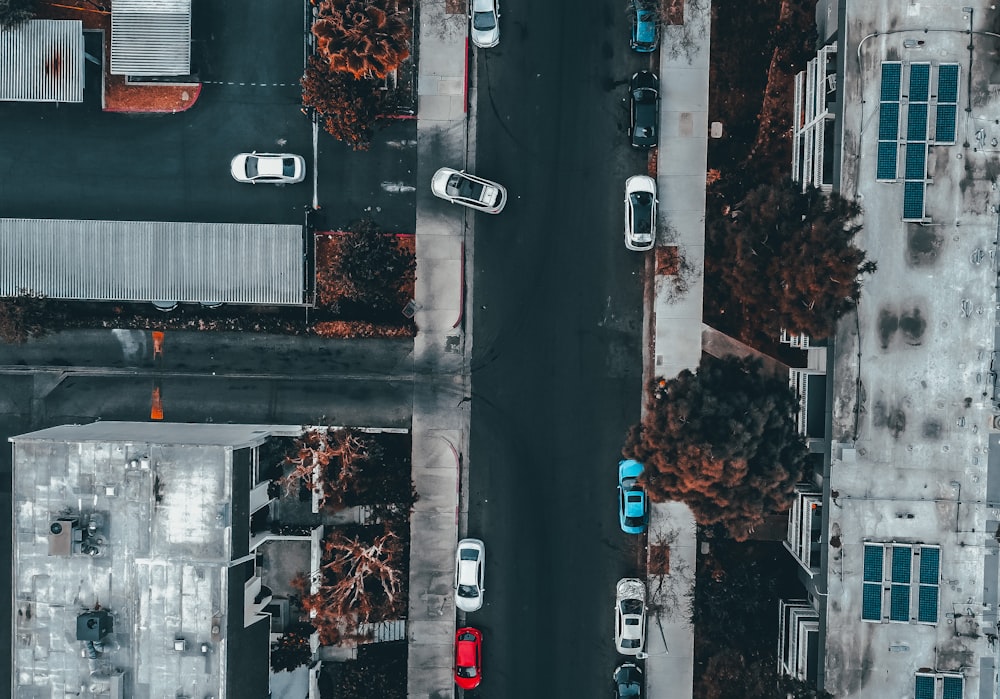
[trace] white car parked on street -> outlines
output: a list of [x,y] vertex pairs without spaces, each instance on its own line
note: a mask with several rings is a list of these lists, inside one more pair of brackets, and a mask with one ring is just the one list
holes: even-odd
[[491,48],[497,46],[500,40],[499,19],[499,0],[471,0],[469,6],[469,14],[471,22],[471,28],[470,33],[473,44],[480,48]]
[[656,193],[656,183],[654,179],[645,175],[637,175],[627,178],[625,188],[625,244],[627,249],[634,251],[646,251],[651,249],[655,243],[657,198]]
[[262,183],[285,184],[302,182],[305,176],[305,161],[301,155],[261,153],[253,152],[237,154],[231,161],[231,174],[236,181],[243,183]]
[[485,546],[481,540],[468,538],[459,541],[456,553],[455,572],[454,582],[456,606],[461,610],[467,612],[477,611],[483,606]]
[[643,649],[645,638],[645,616],[646,588],[645,584],[641,579],[633,578],[623,578],[618,581],[616,588],[615,621],[615,642],[618,652],[625,655],[635,656]]

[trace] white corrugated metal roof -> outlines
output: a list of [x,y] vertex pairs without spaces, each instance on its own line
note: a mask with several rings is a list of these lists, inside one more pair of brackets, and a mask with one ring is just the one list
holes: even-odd
[[141,301],[220,302],[238,304],[303,305],[304,266],[303,229],[301,225],[0,219],[0,296],[14,296],[26,289],[53,298],[112,301]]
[[84,86],[84,46],[82,22],[78,20],[43,20],[30,20],[10,29],[0,29],[0,101],[82,102]]
[[118,75],[145,76],[177,76],[190,74],[191,38],[191,0],[113,0],[111,15],[111,73]]

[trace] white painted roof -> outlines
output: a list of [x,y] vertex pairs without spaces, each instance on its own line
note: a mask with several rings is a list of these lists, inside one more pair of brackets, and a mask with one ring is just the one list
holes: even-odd
[[83,101],[84,79],[84,46],[82,24],[79,20],[45,20],[30,20],[10,29],[0,29],[0,101],[25,101],[78,103]]

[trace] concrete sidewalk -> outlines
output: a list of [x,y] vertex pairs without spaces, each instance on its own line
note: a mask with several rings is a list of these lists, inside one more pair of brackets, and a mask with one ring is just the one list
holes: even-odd
[[466,109],[467,15],[447,13],[445,0],[425,0],[419,4],[416,241],[416,322],[418,330],[414,346],[414,368],[412,477],[419,496],[412,513],[408,621],[408,696],[417,699],[454,697],[452,666],[456,612],[452,590],[454,550],[459,533],[459,488],[464,454],[468,453],[470,384],[466,338],[471,336],[471,316],[465,315],[466,213],[462,207],[445,207],[431,195],[429,185],[433,171],[442,166],[465,168],[468,156],[468,121]]
[[[683,369],[697,370],[702,353],[702,322],[707,158],[710,27],[710,3],[686,1],[683,25],[663,26],[660,53],[661,128],[657,161],[660,244],[676,245],[693,268],[688,291],[677,299],[670,277],[656,275],[653,259],[647,266],[647,297],[652,296],[645,324],[651,337],[652,356],[645,359],[645,386],[654,378],[673,378]],[[696,562],[696,524],[690,509],[684,503],[653,503],[650,515],[649,546],[669,544],[670,565],[667,576],[650,575],[647,582],[652,610],[648,623],[645,668],[647,696],[653,698],[690,699],[693,690],[694,630],[691,621]]]

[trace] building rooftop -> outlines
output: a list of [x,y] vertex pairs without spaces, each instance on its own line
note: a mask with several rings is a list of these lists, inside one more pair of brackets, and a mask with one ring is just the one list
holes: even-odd
[[[268,617],[246,612],[258,591],[251,584],[235,531],[249,537],[249,515],[240,501],[249,497],[249,488],[234,466],[234,450],[260,445],[270,434],[268,426],[98,422],[91,425],[57,427],[11,438],[14,446],[14,662],[12,697],[77,696],[81,691],[139,698],[267,696]],[[78,633],[78,616],[92,610],[106,610],[111,616],[112,632],[93,648]],[[255,691],[234,692],[234,668],[259,683]]]
[[839,74],[843,141],[839,191],[864,207],[864,228],[856,242],[879,267],[865,281],[857,315],[845,319],[838,330],[833,371],[833,449],[829,480],[828,527],[824,557],[827,590],[824,626],[824,686],[835,695],[859,698],[912,697],[923,699],[996,696],[997,527],[1000,520],[1000,449],[996,449],[993,359],[996,346],[998,191],[996,179],[1000,169],[1000,77],[993,74],[998,38],[974,33],[971,63],[969,26],[983,31],[992,19],[988,4],[950,3],[901,4],[892,0],[847,4],[840,52],[847,67]]

